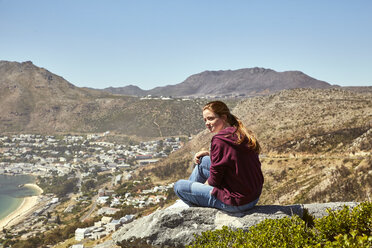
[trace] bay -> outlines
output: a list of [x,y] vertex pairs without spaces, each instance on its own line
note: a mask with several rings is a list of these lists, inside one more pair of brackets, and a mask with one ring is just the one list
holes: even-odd
[[19,185],[30,183],[34,183],[36,179],[32,176],[28,175],[20,175],[14,176],[4,175],[0,175],[0,220],[4,218],[19,207],[22,202],[24,197],[30,196],[37,195],[36,191],[30,188],[26,187],[19,187]]

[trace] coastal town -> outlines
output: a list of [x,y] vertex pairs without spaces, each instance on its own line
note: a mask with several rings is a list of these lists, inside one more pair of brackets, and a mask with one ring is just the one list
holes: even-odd
[[[137,177],[136,170],[147,164],[155,163],[181,147],[187,138],[181,137],[174,137],[135,143],[131,141],[126,144],[119,144],[108,140],[109,132],[97,134],[75,135],[60,135],[56,136],[33,134],[6,135],[0,136],[0,174],[12,176],[23,175],[33,175],[37,181],[33,184],[19,185],[19,187],[30,187],[38,192],[38,196],[29,196],[24,198],[23,202],[19,208],[0,222],[0,241],[6,241],[10,244],[16,240],[27,240],[49,231],[60,228],[61,223],[70,223],[74,217],[72,228],[69,232],[71,247],[79,247],[90,240],[98,240],[109,235],[122,225],[135,219],[138,212],[143,209],[164,204],[174,184],[164,185],[155,185],[147,178]],[[71,183],[72,186],[61,187]],[[63,187],[62,191],[55,190]]]
[[126,168],[136,165],[144,165],[157,162],[160,158],[167,157],[168,154],[180,148],[181,144],[180,138],[167,138],[163,140],[159,140],[144,142],[134,145],[123,145],[100,141],[108,132],[101,134],[92,134],[84,136],[76,135],[58,136],[47,136],[28,134],[24,134],[8,136],[0,136],[0,174],[8,174],[12,175],[23,174],[31,174],[35,176],[48,177],[52,173],[56,173],[59,175],[65,175],[76,169],[80,169],[85,166],[92,168],[97,167],[103,171],[111,170],[114,171],[121,168]]

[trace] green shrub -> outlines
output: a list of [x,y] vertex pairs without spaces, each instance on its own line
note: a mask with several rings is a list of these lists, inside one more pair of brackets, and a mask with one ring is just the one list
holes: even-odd
[[245,242],[241,243],[241,245],[250,244],[250,245],[242,247],[305,247],[314,244],[314,235],[311,229],[308,228],[306,224],[302,219],[297,216],[290,217],[292,218],[286,217],[280,220],[274,219],[268,219],[251,228],[250,229],[246,236]]
[[344,235],[340,234],[336,236],[334,241],[327,241],[324,243],[318,243],[316,247],[329,248],[349,247],[356,248],[368,248],[372,247],[372,236],[368,236],[364,234],[358,236],[356,231],[352,231],[348,234],[344,234]]
[[359,205],[351,210],[346,206],[342,209],[337,211],[333,211],[327,210],[328,215],[322,218],[315,220],[314,228],[318,234],[318,240],[323,243],[324,242],[328,244],[335,243],[342,244],[342,242],[349,243],[347,242],[353,243],[358,242],[363,239],[369,240],[372,242],[372,202],[366,202]]
[[297,216],[287,217],[280,219],[268,219],[250,228],[247,232],[240,229],[234,230],[225,226],[221,230],[207,231],[196,237],[195,241],[187,248],[211,248],[228,247],[243,248],[266,247],[324,247],[328,248],[335,247],[372,247],[372,202],[365,202],[360,204],[351,210],[346,205],[343,209],[336,211],[327,210],[328,215],[319,219],[315,219],[305,211],[303,220]]
[[207,248],[230,247],[295,247],[304,247],[308,245],[314,244],[313,232],[308,229],[304,221],[297,216],[290,217],[292,218],[287,217],[280,219],[268,219],[250,228],[248,232],[244,232],[242,229],[233,230],[225,226],[220,230],[205,232],[198,236],[191,247],[203,247]]
[[200,236],[198,236],[191,247],[215,248],[226,247],[232,247],[234,243],[235,244],[237,240],[243,239],[245,234],[240,228],[235,231],[225,226],[220,230],[210,231],[203,232]]

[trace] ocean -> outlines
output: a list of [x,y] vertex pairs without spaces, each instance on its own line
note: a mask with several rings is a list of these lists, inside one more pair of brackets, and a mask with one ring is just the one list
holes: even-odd
[[38,195],[34,190],[27,187],[21,187],[23,188],[17,187],[22,184],[33,183],[35,182],[35,178],[33,176],[27,175],[10,176],[6,175],[0,175],[0,220],[2,219],[18,208],[22,202],[24,197],[29,196]]

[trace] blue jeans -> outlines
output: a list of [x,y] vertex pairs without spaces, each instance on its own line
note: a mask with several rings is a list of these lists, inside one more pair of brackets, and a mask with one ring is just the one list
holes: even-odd
[[174,190],[177,196],[183,201],[190,206],[211,207],[219,209],[227,212],[234,213],[242,212],[252,208],[256,205],[259,199],[257,199],[247,204],[239,206],[234,206],[223,203],[211,194],[213,187],[209,185],[204,184],[207,180],[209,178],[211,161],[209,156],[203,156],[200,163],[196,165],[188,180],[180,180],[176,182],[174,186]]

